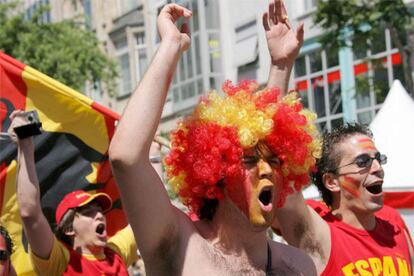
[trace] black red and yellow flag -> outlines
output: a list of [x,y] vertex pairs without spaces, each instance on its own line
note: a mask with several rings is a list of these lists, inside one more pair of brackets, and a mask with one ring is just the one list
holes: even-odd
[[[14,109],[29,110],[37,110],[42,123],[43,133],[34,137],[36,167],[40,184],[42,209],[53,228],[55,223],[54,213],[57,205],[66,193],[79,189],[84,189],[93,193],[103,191],[109,194],[114,201],[114,208],[107,214],[108,224],[108,231],[110,235],[126,225],[126,218],[121,209],[119,195],[112,174],[107,155],[108,147],[114,131],[115,121],[120,117],[108,109],[53,79],[14,59],[0,51],[0,122],[1,132],[6,132],[10,124],[9,115]],[[16,162],[17,148],[10,139],[0,139],[0,215],[1,223],[9,230],[15,245],[15,252],[12,256],[12,261],[19,275],[34,275],[30,261],[27,254],[27,242],[23,231],[16,201]]]

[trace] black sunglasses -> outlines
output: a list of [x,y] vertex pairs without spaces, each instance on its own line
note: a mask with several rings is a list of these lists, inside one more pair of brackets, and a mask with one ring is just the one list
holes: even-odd
[[379,153],[381,152],[377,152],[374,157],[372,157],[368,154],[362,154],[356,157],[356,159],[352,162],[350,163],[336,168],[335,170],[354,164],[355,164],[360,168],[367,168],[371,167],[372,163],[374,159],[378,161],[380,163],[379,164],[383,165],[387,163],[387,156],[384,154]]
[[9,252],[6,250],[0,250],[0,261],[4,261],[9,259]]

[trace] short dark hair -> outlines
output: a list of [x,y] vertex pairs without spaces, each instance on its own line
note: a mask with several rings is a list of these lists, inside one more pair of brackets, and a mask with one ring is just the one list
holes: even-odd
[[72,208],[67,211],[64,215],[59,224],[56,228],[55,234],[58,240],[59,240],[72,247],[73,245],[73,239],[65,233],[68,231],[72,231],[73,229],[73,222],[77,211],[76,208]]
[[0,226],[0,235],[4,238],[6,245],[6,249],[9,256],[13,253],[13,251],[14,245],[12,240],[6,228],[1,225]]
[[322,196],[323,200],[328,206],[332,206],[333,200],[332,192],[326,188],[323,182],[323,175],[329,172],[336,173],[336,170],[342,157],[342,153],[338,149],[336,146],[345,139],[356,134],[362,134],[367,136],[373,138],[372,132],[370,130],[366,125],[355,123],[347,123],[343,125],[335,128],[330,131],[323,134],[323,138],[322,151],[321,158],[317,160],[316,167],[317,165],[317,171],[312,174],[312,178],[313,182],[317,187]]

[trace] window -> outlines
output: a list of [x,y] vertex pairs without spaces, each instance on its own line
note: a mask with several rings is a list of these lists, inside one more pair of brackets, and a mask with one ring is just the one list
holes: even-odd
[[[381,107],[386,97],[394,79],[399,79],[403,84],[405,81],[402,69],[402,61],[397,49],[391,48],[392,43],[389,31],[385,30],[384,32],[379,34],[377,38],[378,43],[370,49],[359,47],[354,47],[353,51],[354,61],[355,94],[356,118],[360,123],[369,124],[373,119],[378,111]],[[341,83],[338,54],[333,52],[329,49],[326,49],[309,52],[297,58],[294,69],[295,83],[295,87],[302,99],[303,105],[309,108],[318,114],[317,124],[320,130],[330,129],[335,126],[343,122],[343,113]]]
[[319,50],[317,51],[315,51],[309,54],[308,54],[310,65],[311,73],[317,72],[322,70],[322,60],[321,51]]
[[85,11],[86,22],[87,28],[90,29],[92,28],[92,20],[93,22],[92,13],[92,5],[91,0],[84,0],[83,3],[84,13]]
[[119,96],[122,96],[130,94],[132,89],[130,68],[129,57],[128,53],[126,53],[117,58],[119,59],[120,67],[120,80],[119,89],[120,87],[119,93],[120,91]]
[[206,17],[206,21],[207,29],[215,29],[219,28],[220,24],[220,21],[218,3],[219,0],[204,0],[205,13]]
[[361,50],[354,46],[354,70],[355,78],[357,118],[359,122],[369,124],[374,118],[376,113],[381,107],[388,93],[394,79],[399,79],[404,85],[405,81],[403,74],[401,57],[397,49],[392,48],[392,43],[390,34],[388,30],[384,30],[377,35],[376,42],[371,49],[365,50]]
[[317,1],[318,0],[304,0],[305,4],[304,7],[305,5],[305,12],[308,11],[313,10],[315,7],[316,9]]
[[298,57],[295,62],[295,77],[300,77],[305,75],[306,73],[305,56],[300,56],[302,57]]
[[131,70],[130,63],[130,56],[128,51],[127,42],[126,38],[114,41],[116,52],[116,58],[117,56],[120,72],[120,77],[118,83],[118,96],[121,97],[126,96],[130,94],[132,90]]
[[256,60],[251,63],[241,66],[238,67],[238,81],[243,80],[255,80],[257,79],[258,61],[258,57]]
[[[198,102],[199,96],[205,93],[206,91],[214,88],[219,89],[222,84],[222,66],[220,32],[219,12],[219,0],[171,0],[170,2],[177,3],[190,9],[193,13],[192,20],[188,21],[192,38],[192,45],[190,49],[183,53],[177,65],[177,69],[170,89],[169,96],[172,101],[172,110],[178,114],[193,107]],[[159,42],[159,38],[156,38],[156,42]],[[199,16],[204,13],[204,17]]]
[[145,32],[140,32],[135,35],[136,41],[135,51],[136,63],[137,69],[136,67],[137,80],[139,81],[143,76],[148,65],[147,48],[145,36]]
[[[42,6],[46,6],[50,4],[49,1],[50,0],[36,0],[38,1],[34,1],[34,3],[27,8],[24,14],[24,19],[28,20],[31,19],[37,9],[38,9]],[[50,23],[51,21],[51,12],[49,11],[45,11],[39,19],[40,22],[38,23]]]
[[304,107],[311,109],[318,115],[317,123],[318,127],[321,131],[329,129],[333,126],[340,124],[343,120],[343,113],[341,89],[341,83],[338,54],[333,52],[319,49],[308,53],[297,58],[294,70],[296,91],[298,92]]
[[122,13],[124,14],[132,10],[138,6],[139,5],[139,1],[135,0],[121,0],[121,5]]
[[326,115],[326,109],[325,98],[324,93],[325,95],[324,88],[324,81],[322,76],[319,76],[312,79],[311,78],[312,91],[314,106],[314,110],[317,114],[319,118],[327,116]]
[[220,45],[219,34],[216,32],[212,33],[210,33],[208,37],[208,41],[210,61],[210,68],[211,72],[221,72],[222,68],[221,67],[221,56]]

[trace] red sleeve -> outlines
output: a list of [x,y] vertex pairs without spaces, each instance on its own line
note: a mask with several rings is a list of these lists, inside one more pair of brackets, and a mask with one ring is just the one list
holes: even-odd
[[330,208],[322,201],[318,200],[308,199],[306,200],[306,204],[316,211],[321,217],[322,217],[328,213],[330,212]]

